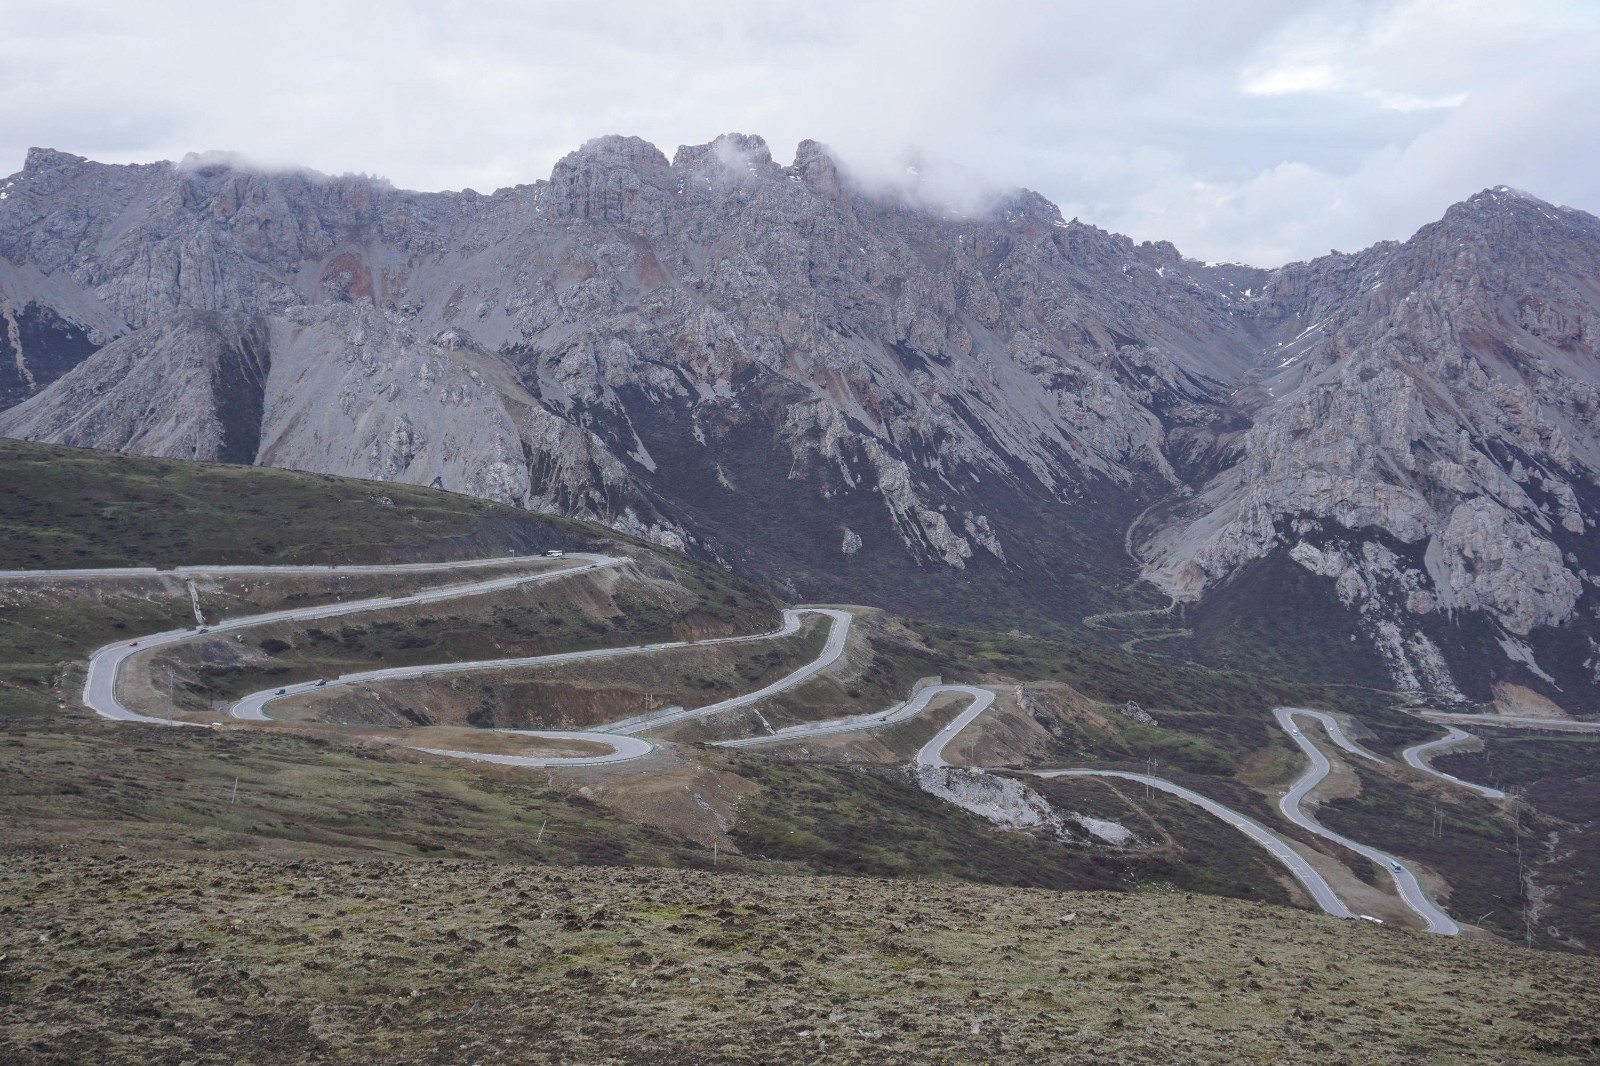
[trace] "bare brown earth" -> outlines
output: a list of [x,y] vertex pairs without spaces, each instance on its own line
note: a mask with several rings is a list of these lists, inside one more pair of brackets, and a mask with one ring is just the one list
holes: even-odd
[[718,848],[723,855],[741,853],[729,832],[737,821],[739,801],[759,790],[754,782],[733,773],[704,766],[666,751],[656,758],[649,773],[614,772],[579,788],[577,792],[627,820],[709,848]]
[[1507,682],[1498,682],[1493,685],[1494,696],[1493,709],[1495,713],[1509,716],[1547,718],[1555,720],[1570,718],[1565,710],[1548,698],[1526,687]]
[[1344,1063],[1545,1063],[1591,1061],[1600,1050],[1600,961],[1388,930],[1259,904],[1180,894],[1058,893],[931,882],[740,876],[713,872],[500,866],[475,863],[94,859],[59,852],[9,855],[0,872],[0,1057],[8,1063],[652,1063]]

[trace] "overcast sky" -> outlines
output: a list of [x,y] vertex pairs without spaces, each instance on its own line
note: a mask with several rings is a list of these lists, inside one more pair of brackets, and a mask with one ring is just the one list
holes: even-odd
[[982,0],[817,0],[788,6],[737,0],[432,0],[279,0],[271,4],[184,0],[4,0],[5,58],[0,67],[0,171],[20,170],[27,146],[49,146],[106,161],[142,162],[221,148],[267,163],[379,174],[406,188],[483,190],[547,177],[554,161],[589,138],[611,132],[643,135],[666,152],[731,131],[762,134],[785,163],[801,138],[820,139],[863,175],[903,174],[912,152],[954,192],[987,184],[1036,188],[1072,216],[1143,239],[1170,239],[1189,256],[1268,265],[1408,235],[1451,203],[1491,184],[1511,184],[1553,201],[1600,212],[1600,0],[1209,0]]

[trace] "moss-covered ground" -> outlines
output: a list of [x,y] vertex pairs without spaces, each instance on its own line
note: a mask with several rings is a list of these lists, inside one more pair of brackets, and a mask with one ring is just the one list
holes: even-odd
[[90,1062],[759,1064],[772,1063],[1334,1063],[1531,1064],[1591,1062],[1600,1050],[1600,962],[1392,930],[1264,905],[1171,892],[1107,894],[836,877],[751,877],[726,872],[566,868],[416,861],[159,860],[137,855],[89,857],[54,849],[10,856],[0,868],[0,1059],[17,1064]]

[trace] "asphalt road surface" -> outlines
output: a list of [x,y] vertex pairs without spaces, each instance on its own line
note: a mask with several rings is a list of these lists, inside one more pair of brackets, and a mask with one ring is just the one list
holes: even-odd
[[640,758],[655,750],[655,745],[643,739],[579,730],[570,731],[554,730],[526,730],[506,729],[495,732],[528,735],[544,739],[580,741],[608,745],[613,749],[609,753],[592,756],[527,756],[470,752],[458,750],[417,747],[413,749],[431,754],[520,767],[536,768],[560,766],[569,767],[618,763]]
[[1247,816],[1192,790],[1158,777],[1123,771],[1087,769],[1037,771],[1037,776],[1049,778],[1068,776],[1112,777],[1141,783],[1179,797],[1202,808],[1209,813],[1234,827],[1261,846],[1290,871],[1325,912],[1336,917],[1351,918],[1356,917],[1339,898],[1324,878],[1281,836]]
[[719,746],[743,748],[774,744],[803,739],[879,728],[911,719],[922,713],[933,699],[942,694],[953,693],[966,694],[978,700],[985,690],[959,685],[933,685],[920,690],[909,700],[883,711],[818,722],[800,724],[784,728],[767,735],[715,742]]
[[1472,714],[1432,711],[1422,711],[1421,715],[1426,719],[1444,722],[1456,722],[1481,726],[1496,726],[1510,728],[1541,728],[1560,731],[1572,731],[1585,732],[1600,731],[1600,722],[1575,719],[1524,717],[1492,714]]
[[[166,576],[185,577],[224,575],[260,575],[279,576],[301,574],[390,574],[475,569],[546,560],[542,555],[524,555],[453,561],[379,564],[318,565],[314,564],[184,566],[167,569],[151,567],[57,569],[53,570],[0,570],[0,580],[58,580],[72,578],[112,579]],[[568,553],[563,558],[598,558],[582,553]]]
[[854,616],[848,611],[832,608],[802,607],[784,611],[785,626],[777,632],[750,637],[731,637],[697,642],[695,646],[740,642],[791,634],[798,630],[800,618],[806,614],[819,615],[829,620],[831,628],[825,646],[817,658],[778,680],[756,691],[693,709],[676,707],[619,721],[600,727],[603,732],[631,735],[692,718],[701,718],[749,705],[795,687],[815,677],[832,665],[842,656]]
[[1401,752],[1402,759],[1409,765],[1427,774],[1475,792],[1488,798],[1497,800],[1506,798],[1506,794],[1498,789],[1466,781],[1433,768],[1427,760],[1431,755],[1476,738],[1455,726],[1447,726],[1448,735],[1443,738],[1411,746]]
[[943,728],[917,752],[916,761],[920,766],[950,766],[943,757],[944,750],[967,726],[995,703],[995,694],[989,690],[968,686],[940,686],[948,691],[961,692],[971,696],[973,700],[971,705]]
[[1334,743],[1344,750],[1360,757],[1382,765],[1386,760],[1351,740],[1335,717],[1324,712],[1306,708],[1279,708],[1274,712],[1280,724],[1294,738],[1299,736],[1299,730],[1292,720],[1292,716],[1309,717],[1320,722]]
[[[994,704],[995,694],[989,690],[967,685],[933,685],[919,691],[911,700],[882,712],[790,727],[770,735],[722,742],[723,747],[748,747],[877,728],[922,714],[932,700],[943,694],[953,693],[971,697],[971,704],[922,747],[915,759],[921,766],[949,766],[943,755],[947,746],[969,725]],[[1040,771],[1040,777],[1081,776],[1115,777],[1146,784],[1189,801],[1236,828],[1264,848],[1291,872],[1324,911],[1339,918],[1355,917],[1322,876],[1280,836],[1242,814],[1192,790],[1160,778],[1129,772],[1087,769]]]
[[804,615],[819,614],[828,617],[833,624],[827,644],[817,659],[757,691],[694,710],[677,707],[604,725],[590,732],[590,736],[624,735],[754,702],[804,682],[838,659],[843,649],[853,615],[835,609],[797,608],[783,611],[783,624],[776,630],[749,635],[586,650],[527,657],[411,665],[344,674],[323,684],[313,681],[267,689],[245,696],[227,709],[233,718],[262,721],[270,720],[264,708],[274,701],[334,688],[447,674],[525,668],[656,653],[671,650],[770,640],[798,632]]
[[799,608],[784,611],[782,626],[766,633],[692,641],[588,650],[531,657],[407,666],[346,674],[322,684],[307,682],[260,691],[245,697],[227,709],[232,717],[249,720],[270,720],[264,709],[272,701],[332,688],[453,673],[532,667],[662,652],[667,650],[774,639],[798,632],[804,615],[820,614],[832,624],[828,641],[819,657],[783,678],[754,692],[696,709],[673,708],[584,731],[514,730],[531,735],[576,739],[609,745],[613,751],[605,755],[582,757],[498,755],[464,751],[427,748],[415,749],[433,754],[477,761],[533,767],[595,765],[633,760],[653,751],[655,746],[632,735],[670,723],[711,714],[749,704],[805,682],[837,660],[842,653],[853,616],[839,609]]
[[[90,654],[82,701],[103,718],[156,724],[189,725],[197,724],[138,714],[122,704],[116,693],[122,664],[129,658],[155,648],[280,621],[304,621],[419,603],[435,602],[491,592],[523,584],[557,579],[619,565],[623,560],[607,556],[574,554],[565,557],[580,564],[528,574],[505,575],[483,581],[440,587],[402,596],[386,596],[283,610],[219,621],[204,635],[189,629],[168,631],[106,645]],[[436,571],[478,568],[487,565],[483,560],[454,563],[428,564],[420,569]],[[256,573],[283,573],[269,568],[247,568]],[[419,569],[415,564],[405,564],[406,571]],[[346,568],[333,568],[331,572],[344,573]],[[298,568],[288,568],[288,572],[304,572]],[[497,566],[508,560],[493,560]],[[317,572],[330,572],[328,567]]]
[[1293,708],[1278,708],[1273,712],[1280,724],[1311,761],[1311,767],[1279,800],[1279,810],[1287,820],[1324,838],[1339,844],[1379,864],[1391,877],[1403,902],[1423,919],[1429,932],[1456,936],[1460,931],[1459,925],[1427,896],[1413,872],[1400,859],[1326,828],[1301,809],[1302,801],[1331,773],[1331,765],[1324,754],[1302,734],[1293,721],[1300,714],[1325,722],[1326,715]]
[[[1415,745],[1403,750],[1400,754],[1405,763],[1429,775],[1478,793],[1490,799],[1504,799],[1506,794],[1500,790],[1466,781],[1434,769],[1424,758],[1436,752],[1472,739],[1472,735],[1448,725],[1449,734],[1444,738]],[[1320,721],[1336,745],[1363,758],[1382,764],[1385,760],[1353,742],[1346,736],[1337,720],[1323,712],[1301,708],[1286,709],[1298,716],[1310,716]]]
[[[245,697],[229,709],[235,718],[267,721],[266,704],[315,689],[440,674],[534,666],[727,643],[772,639],[797,632],[804,614],[823,615],[831,623],[828,639],[819,657],[759,690],[698,708],[675,707],[615,722],[592,731],[515,730],[532,735],[600,743],[612,747],[610,753],[588,757],[525,756],[420,748],[431,754],[517,766],[593,765],[637,759],[655,748],[634,735],[679,721],[707,716],[749,705],[805,683],[836,663],[843,653],[854,616],[845,610],[812,607],[786,610],[781,628],[764,634],[563,653],[534,657],[393,668],[344,675],[323,685],[312,682],[266,690]],[[1279,708],[1273,713],[1313,765],[1280,800],[1280,811],[1292,822],[1379,863],[1389,871],[1403,900],[1422,917],[1431,931],[1454,936],[1460,927],[1425,895],[1414,874],[1396,858],[1327,829],[1301,811],[1301,802],[1332,770],[1325,756],[1301,734],[1294,720],[1298,715],[1321,723],[1336,745],[1364,759],[1384,761],[1349,739],[1331,716],[1307,709]],[[387,596],[272,612],[216,622],[206,636],[282,621],[306,621],[412,604],[442,601],[619,566],[622,558],[574,553],[564,557],[580,565],[438,588],[400,596]],[[943,754],[949,743],[995,702],[994,692],[973,686],[939,685],[926,688],[904,703],[874,714],[796,726],[766,736],[723,742],[725,746],[744,747],[880,727],[920,715],[937,695],[954,693],[970,696],[972,703],[919,750],[915,761],[924,766],[948,766]],[[1244,832],[1285,865],[1326,912],[1347,918],[1352,915],[1327,884],[1285,840],[1248,817],[1175,783],[1147,775],[1111,770],[1069,769],[1040,772],[1040,776],[1103,776],[1137,781],[1192,802]],[[0,571],[0,579],[23,580],[217,574],[392,573],[471,569],[515,563],[516,557],[448,563],[390,564],[342,567],[193,567],[162,571],[150,567],[103,570]],[[121,703],[116,692],[122,664],[133,655],[202,636],[186,628],[104,646],[91,654],[82,699],[94,712],[110,719],[168,725],[199,724],[138,714]],[[1450,736],[1405,750],[1407,764],[1496,799],[1501,793],[1431,770],[1421,756],[1466,738],[1453,728]],[[1526,720],[1484,715],[1487,724],[1521,724]],[[1600,729],[1600,723],[1561,722],[1561,726]],[[1550,726],[1548,720],[1530,719],[1527,724]],[[1481,716],[1429,716],[1476,719]]]

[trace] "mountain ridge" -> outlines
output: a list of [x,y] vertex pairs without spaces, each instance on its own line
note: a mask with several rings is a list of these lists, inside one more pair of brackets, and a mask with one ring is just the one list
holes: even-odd
[[[1071,219],[1033,192],[999,197],[988,216],[956,216],[858,186],[815,141],[783,167],[760,138],[735,134],[667,156],[640,138],[600,137],[558,161],[549,180],[483,193],[408,193],[374,179],[246,170],[218,157],[116,168],[41,149],[0,191],[0,294],[7,323],[0,381],[21,402],[0,413],[4,435],[189,458],[237,457],[272,465],[431,485],[595,521],[762,576],[791,598],[859,590],[894,606],[953,616],[983,608],[1059,626],[1095,611],[1205,598],[1276,554],[1333,585],[1355,638],[1380,651],[1391,683],[1432,697],[1487,699],[1504,679],[1551,693],[1593,683],[1599,447],[1589,414],[1600,404],[1600,221],[1497,186],[1455,206],[1409,239],[1269,270],[1186,260],[1168,243],[1135,242]],[[1593,653],[1540,666],[1541,633],[1577,626],[1561,645]],[[223,343],[202,314],[236,316],[253,354]],[[1483,642],[1505,658],[1504,677],[1466,679]]]

